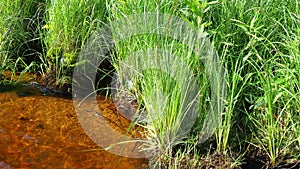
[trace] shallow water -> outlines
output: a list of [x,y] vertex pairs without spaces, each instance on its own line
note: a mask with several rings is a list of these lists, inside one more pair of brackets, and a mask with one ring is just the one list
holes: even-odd
[[[137,169],[146,168],[148,162],[144,159],[132,159],[118,156],[103,150],[88,137],[82,128],[78,120],[74,109],[72,100],[68,99],[41,95],[38,91],[27,88],[20,89],[16,87],[12,89],[6,88],[5,91],[2,85],[0,92],[0,168],[77,168],[93,168],[114,169],[118,168],[131,169]],[[111,100],[101,97],[97,97],[98,105],[104,110],[104,115],[111,123],[114,128],[121,132],[126,132],[129,122],[124,118],[116,113],[116,110]]]

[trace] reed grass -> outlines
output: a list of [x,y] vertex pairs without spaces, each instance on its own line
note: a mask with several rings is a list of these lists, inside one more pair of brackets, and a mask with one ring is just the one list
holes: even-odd
[[[187,128],[193,127],[193,117],[195,120],[197,115],[189,112],[194,111],[200,93],[196,90],[189,94],[188,89],[194,89],[197,85],[194,80],[194,75],[192,72],[184,74],[187,68],[199,61],[199,58],[192,55],[192,52],[184,52],[184,50],[178,50],[178,44],[168,38],[160,38],[150,35],[138,38],[134,37],[133,39],[121,44],[116,45],[117,53],[123,56],[118,55],[118,65],[116,69],[119,81],[123,82],[122,86],[126,86],[126,82],[131,81],[132,85],[129,90],[134,94],[135,98],[144,109],[142,110],[148,115],[139,123],[146,131],[146,142],[141,149],[147,153],[152,167],[162,167],[164,164],[160,161],[164,158],[170,158],[174,152],[173,148],[181,143],[186,139],[189,132]],[[169,66],[163,63],[170,62]],[[125,57],[124,53],[128,53],[127,57]],[[190,63],[185,65],[181,63]],[[189,117],[192,120],[188,121]],[[129,46],[129,41],[131,42]]]
[[[281,1],[262,1],[258,2],[248,1],[216,1],[210,2],[204,1],[187,1],[162,4],[158,2],[150,4],[145,1],[113,1],[108,7],[112,14],[111,18],[116,19],[136,13],[155,10],[183,17],[199,30],[207,31],[214,43],[226,71],[227,97],[223,98],[225,102],[225,110],[218,110],[221,115],[215,134],[216,148],[219,154],[235,151],[235,158],[240,160],[249,147],[248,143],[261,151],[269,157],[269,165],[275,167],[282,156],[287,156],[296,152],[299,147],[299,135],[297,131],[299,124],[298,100],[299,89],[299,2],[288,3]],[[147,133],[158,140],[162,140],[163,133],[162,126],[164,122],[160,121],[155,132]],[[123,56],[135,50],[126,43],[119,46]],[[156,74],[152,74],[155,78],[144,82],[155,89],[154,83],[162,84]],[[211,89],[202,76],[203,85],[201,94],[207,96]],[[153,104],[155,108],[163,101],[156,98],[145,104],[145,106]],[[147,101],[146,86],[142,96]],[[162,156],[167,159],[172,157],[168,153]],[[194,127],[200,126],[203,121],[199,120]],[[178,93],[171,93],[176,101]],[[171,5],[168,10],[160,7]],[[139,50],[143,45],[135,44]],[[174,108],[169,116],[175,115]],[[201,105],[206,102],[200,100]],[[298,159],[294,155],[290,158]],[[175,103],[167,106],[173,107]],[[234,150],[240,145],[239,150]],[[199,111],[204,110],[200,106]],[[145,40],[154,41],[149,38]]]
[[16,1],[4,0],[0,2],[0,12],[1,10],[0,21],[0,73],[3,70],[9,70],[13,72],[19,71],[23,73],[32,69],[33,69],[37,66],[33,63],[29,62],[34,61],[33,56],[34,58],[38,51],[33,51],[32,44],[38,39],[36,31],[37,22],[38,18],[36,14],[36,10],[38,6],[42,1],[38,1],[28,0],[22,1],[18,0]]
[[[296,56],[293,53],[295,46],[291,45],[286,45],[285,39],[297,39],[297,36],[294,36],[299,28],[295,27],[299,21],[290,15],[295,8],[294,7],[298,5],[297,0],[293,5],[289,4],[283,4],[276,2],[270,4],[270,10],[275,13],[267,20],[272,23],[272,27],[266,27],[263,32],[258,32],[255,38],[263,41],[264,43],[255,42],[260,46],[258,50],[252,50],[251,53],[262,59],[260,63],[252,58],[247,61],[254,67],[255,78],[256,77],[254,84],[253,84],[261,94],[259,95],[254,95],[256,98],[256,107],[250,115],[250,119],[253,121],[254,125],[249,125],[253,132],[254,138],[255,145],[266,153],[270,160],[270,166],[277,166],[281,161],[280,156],[288,156],[295,150],[293,145],[297,138],[297,134],[295,134],[294,127],[298,124],[293,118],[298,119],[299,115],[299,112],[297,108],[293,107],[298,105],[297,99],[295,100],[299,94],[299,90],[295,90],[295,86],[299,84],[297,79],[298,73],[296,65],[299,63],[299,59],[291,59]],[[254,26],[256,21],[260,23],[261,27],[263,28],[267,21],[263,19],[256,19],[252,22]]]
[[86,41],[95,30],[105,22],[105,1],[88,0],[84,1],[70,0],[65,1],[53,0],[46,0],[46,10],[45,25],[43,25],[41,33],[45,46],[46,52],[45,56],[46,62],[48,67],[48,71],[55,69],[57,82],[61,79],[69,78],[73,68],[79,52],[83,48]]
[[[173,39],[165,35],[159,36],[159,29],[151,29],[151,18],[146,25],[141,24],[137,24],[141,30],[150,30],[151,34],[140,35],[134,30],[128,39],[117,40],[115,46],[117,53],[116,58],[112,60],[118,75],[118,80],[125,83],[132,78],[137,78],[137,82],[133,81],[131,89],[138,101],[147,113],[146,122],[141,124],[146,130],[146,143],[143,145],[142,150],[148,152],[151,168],[166,166],[170,168],[173,164],[169,161],[175,153],[174,147],[189,142],[196,142],[203,141],[210,137],[217,125],[222,112],[221,105],[214,106],[213,104],[220,104],[218,100],[221,96],[224,86],[220,85],[224,77],[216,75],[222,72],[222,67],[217,67],[207,61],[208,65],[203,64],[201,60],[218,61],[213,59],[218,55],[210,51],[205,51],[213,55],[203,56],[199,53],[195,54],[193,48],[197,43],[201,44],[201,39],[194,40],[192,36],[181,35],[186,39],[191,40],[180,42],[180,39]],[[131,11],[140,12],[136,17],[140,17],[144,18],[144,13],[150,12],[178,15],[174,9],[178,8],[178,2],[157,2],[153,3],[149,1],[120,1],[109,4],[113,15],[109,17],[116,20],[130,19],[134,13]],[[196,120],[208,123],[205,125],[200,123],[194,124]],[[190,130],[195,124],[196,126],[193,131],[194,135],[190,134]],[[209,98],[211,93],[215,93],[217,98]],[[160,20],[159,16],[154,15],[154,19]],[[217,82],[208,82],[205,80],[217,80]],[[123,29],[115,31],[123,33]],[[194,29],[198,31],[202,34],[201,29]],[[190,73],[185,69],[192,69]],[[124,6],[130,6],[124,10]],[[167,165],[162,161],[168,161]],[[213,87],[214,91],[208,89]],[[206,50],[211,46],[207,45]],[[138,72],[136,73],[127,73],[129,72]],[[200,105],[199,102],[205,103]],[[192,49],[187,47],[192,46]]]

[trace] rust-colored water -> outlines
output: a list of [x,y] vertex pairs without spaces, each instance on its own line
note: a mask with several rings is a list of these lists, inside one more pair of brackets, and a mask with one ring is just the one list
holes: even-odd
[[[65,168],[72,169],[81,168],[126,169],[137,169],[146,168],[148,162],[144,159],[132,159],[115,155],[100,149],[86,134],[80,125],[74,109],[72,100],[61,98],[36,95],[36,94],[27,96],[14,91],[0,92],[0,168]],[[105,110],[105,115],[109,120],[114,122],[114,127],[122,132],[122,130],[126,131],[127,120],[116,114],[112,101],[103,97],[98,97],[98,102],[100,107]]]

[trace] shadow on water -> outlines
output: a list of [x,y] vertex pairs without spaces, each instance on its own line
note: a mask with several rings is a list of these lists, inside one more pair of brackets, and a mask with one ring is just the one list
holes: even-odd
[[9,84],[4,84],[0,83],[0,93],[6,92],[10,92],[18,89],[18,86],[17,85]]
[[[59,97],[48,96],[40,92],[40,90],[31,86],[9,85],[0,85],[0,138],[1,142],[0,147],[0,168],[98,168],[113,169],[117,168],[138,169],[147,167],[147,161],[144,159],[132,159],[115,155],[103,150],[88,137],[82,128],[78,120],[74,109],[72,100]],[[100,96],[97,97],[98,105],[109,120],[113,122],[113,126],[117,131],[126,132],[125,126],[129,125],[128,121],[117,114],[114,106],[112,100]]]
[[15,92],[18,96],[23,97],[33,95],[47,95],[45,94],[40,92],[38,88],[36,88],[28,86],[17,84],[0,84],[0,93],[9,92]]

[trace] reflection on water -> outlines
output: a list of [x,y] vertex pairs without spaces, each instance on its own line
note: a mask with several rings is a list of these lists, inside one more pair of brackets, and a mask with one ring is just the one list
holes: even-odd
[[[36,91],[25,88],[21,90],[18,87],[13,90],[0,91],[0,168],[103,168],[107,169],[124,168],[133,169],[146,168],[148,162],[144,159],[130,159],[125,157],[121,157],[102,150],[89,138],[81,127],[79,123],[74,109],[72,100],[62,98],[43,96]],[[100,107],[105,110],[104,116],[107,118],[116,118],[110,120],[117,131],[126,132],[126,128],[128,121],[115,113],[115,108],[110,100],[99,96],[98,101]]]

